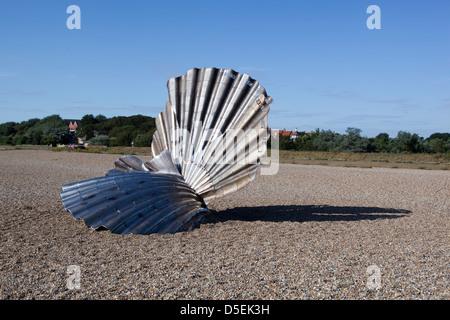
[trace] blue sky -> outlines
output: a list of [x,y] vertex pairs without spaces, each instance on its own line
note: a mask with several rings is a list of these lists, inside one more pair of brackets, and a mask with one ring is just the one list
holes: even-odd
[[[377,0],[239,1],[235,0],[217,1],[72,0],[32,1],[15,0],[1,3],[0,12],[0,122],[19,121],[56,114],[64,118],[80,118],[85,114],[112,116],[141,114],[155,116],[164,109],[167,96],[166,82],[169,78],[185,74],[188,69],[206,67],[230,68],[258,79],[274,100],[269,115],[269,127],[303,130],[328,129],[343,133],[347,127],[359,127],[365,136],[371,137],[381,132],[395,136],[400,129],[427,137],[433,132],[450,132],[450,2],[446,0],[384,1]],[[66,27],[67,7],[73,4],[81,8],[81,30],[70,30]],[[369,30],[366,25],[368,5],[377,4],[381,10],[381,30]]]

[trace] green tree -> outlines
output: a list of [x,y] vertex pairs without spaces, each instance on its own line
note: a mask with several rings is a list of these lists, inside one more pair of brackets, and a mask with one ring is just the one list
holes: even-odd
[[397,136],[395,140],[394,138],[393,144],[394,146],[393,151],[396,152],[407,152],[412,153],[421,152],[422,148],[421,144],[423,140],[417,135],[419,134],[412,134],[408,132],[404,131],[399,131]]
[[389,152],[391,148],[390,137],[389,139],[389,134],[385,133],[380,133],[375,137],[374,142],[378,151],[383,152]]
[[98,123],[98,120],[91,114],[87,114],[82,117],[81,122],[82,126],[88,125],[90,124],[94,124]]
[[445,142],[443,139],[439,138],[437,138],[429,140],[429,144],[432,148],[432,153],[444,153],[447,151],[445,147]]
[[14,122],[5,122],[7,123],[0,124],[0,136],[8,136],[12,135],[16,132],[15,127],[16,123]]
[[434,133],[426,140],[441,139],[445,142],[449,140],[450,138],[450,133]]
[[312,151],[316,149],[313,145],[313,141],[316,137],[315,133],[311,134],[312,133],[300,132],[298,137],[294,142],[296,150],[301,151]]
[[424,149],[425,152],[434,153],[443,153],[450,152],[450,133],[434,133],[423,142]]
[[317,136],[313,141],[313,146],[315,150],[320,151],[328,151],[329,145],[330,143],[333,139],[333,134],[331,130],[321,130],[319,134]]
[[78,131],[76,136],[83,137],[87,140],[93,139],[98,131],[96,130],[97,126],[97,124],[89,123],[90,124],[82,125],[81,127]]
[[39,145],[41,141],[43,134],[43,132],[41,128],[33,128],[31,138],[31,143],[35,145]]
[[96,123],[103,123],[107,121],[107,117],[101,114],[100,114],[96,116],[95,119]]
[[59,115],[54,115],[43,118],[35,125],[42,130],[42,136],[47,138],[43,141],[47,142],[41,144],[49,144],[56,145],[57,143],[61,143],[64,138],[68,134],[69,130],[64,121]]
[[29,143],[27,137],[24,135],[15,135],[13,139],[13,144],[16,145],[27,144]]
[[131,146],[131,142],[133,141],[137,134],[137,128],[131,125],[127,125],[123,126],[114,128],[109,132],[109,136],[111,137],[115,137],[116,139],[114,143],[115,145],[122,146]]
[[152,129],[154,130],[151,130],[146,133],[142,134],[138,134],[134,140],[134,146],[137,147],[150,147],[152,142],[153,135],[156,130],[157,129]]
[[352,127],[348,127],[346,130],[347,135],[351,136],[360,137],[362,130],[358,128]]
[[352,152],[367,152],[369,147],[369,142],[368,138],[364,137],[361,136],[361,134],[362,130],[358,128],[350,127],[346,130],[347,135],[345,137],[343,141],[343,146],[345,151]]

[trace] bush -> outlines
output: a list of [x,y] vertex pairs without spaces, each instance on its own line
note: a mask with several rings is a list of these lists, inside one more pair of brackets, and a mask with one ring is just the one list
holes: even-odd
[[110,144],[110,137],[106,135],[100,135],[96,137],[91,139],[89,142],[90,145],[100,145],[109,146]]
[[152,142],[153,135],[155,131],[156,130],[152,130],[144,134],[138,134],[135,139],[134,142],[134,146],[137,147],[150,147]]
[[132,140],[136,137],[137,133],[137,128],[131,125],[127,125],[125,126],[117,127],[113,129],[109,132],[109,136],[117,138],[116,143],[120,146],[131,146]]

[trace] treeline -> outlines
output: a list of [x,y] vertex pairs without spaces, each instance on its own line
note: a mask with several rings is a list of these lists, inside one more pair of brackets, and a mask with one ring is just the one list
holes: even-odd
[[82,117],[81,122],[81,128],[77,134],[89,141],[90,145],[124,146],[148,147],[151,145],[153,134],[156,130],[155,118],[141,115],[136,115],[127,117],[123,116],[108,118],[102,115],[97,115],[95,118],[91,113]]
[[0,124],[0,144],[17,145],[23,144],[44,145],[55,145],[58,143],[68,144],[75,137],[69,131],[68,127],[63,119],[58,115],[52,115],[41,119],[35,118],[20,122],[21,123],[11,122]]
[[330,130],[322,130],[318,129],[312,132],[299,132],[298,138],[294,140],[286,136],[281,136],[279,142],[281,150],[316,151],[360,152],[366,153],[371,152],[398,153],[450,153],[450,133],[435,133],[426,139],[415,133],[411,133],[404,131],[399,131],[396,137],[391,138],[388,133],[380,133],[374,138],[369,138],[361,136],[362,130],[357,128],[347,128],[346,133],[344,134],[335,133]]
[[[51,145],[77,143],[77,137],[89,142],[90,145],[125,146],[147,147],[151,145],[153,133],[156,131],[155,118],[141,115],[112,117],[108,118],[103,115],[86,114],[82,118],[76,133],[70,132],[65,120],[58,115],[53,115],[40,119],[35,118],[20,122],[7,122],[0,125],[0,144],[15,145],[27,144],[40,145]],[[417,134],[404,131],[399,131],[396,137],[391,137],[386,133],[380,133],[374,139],[361,136],[362,129],[348,127],[344,135],[327,130],[318,130],[311,132],[299,132],[298,138],[294,140],[286,136],[280,137],[280,150],[318,151],[358,152],[413,153],[450,153],[450,133],[435,133],[425,139]],[[269,138],[268,143],[270,147],[271,140]]]
[[88,140],[90,144],[95,145],[120,146],[150,146],[154,131],[156,131],[155,118],[141,115],[136,115],[127,117],[123,116],[108,118],[103,115],[98,115],[94,117],[91,113],[83,116],[79,122],[76,133],[70,132],[67,123],[58,115],[53,115],[40,119],[32,119],[18,123],[16,122],[7,122],[0,125],[0,144],[17,145],[22,144],[45,145],[51,145],[77,143],[77,138]]

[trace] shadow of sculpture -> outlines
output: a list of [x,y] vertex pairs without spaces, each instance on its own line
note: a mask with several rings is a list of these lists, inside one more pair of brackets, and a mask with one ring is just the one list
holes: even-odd
[[238,207],[220,211],[211,210],[211,214],[204,217],[203,223],[218,223],[232,220],[247,221],[261,221],[278,222],[291,221],[295,222],[318,221],[351,221],[400,218],[412,212],[408,210],[390,208],[372,207],[346,206],[310,205],[288,205],[286,206]]

